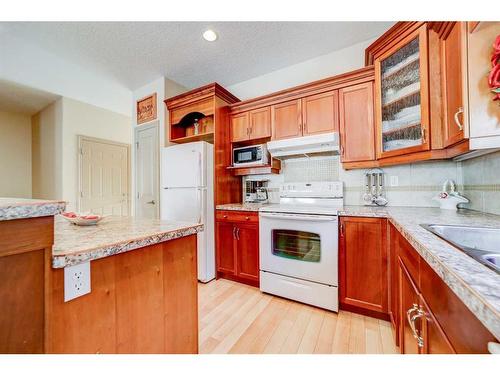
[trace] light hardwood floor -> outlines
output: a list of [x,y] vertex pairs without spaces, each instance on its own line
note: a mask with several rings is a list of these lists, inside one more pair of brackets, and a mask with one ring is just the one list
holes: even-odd
[[262,293],[256,288],[220,278],[207,284],[199,284],[199,352],[203,354],[212,353],[237,353],[241,354],[260,353],[337,353],[341,354],[354,353],[398,353],[394,343],[390,323],[380,320],[343,311],[338,314],[278,297]]

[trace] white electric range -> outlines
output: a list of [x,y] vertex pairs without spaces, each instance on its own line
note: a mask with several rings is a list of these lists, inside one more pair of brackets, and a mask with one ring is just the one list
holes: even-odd
[[280,187],[280,203],[267,205],[259,209],[260,277],[260,289],[265,292],[338,312],[338,209],[343,206],[343,182],[286,183]]

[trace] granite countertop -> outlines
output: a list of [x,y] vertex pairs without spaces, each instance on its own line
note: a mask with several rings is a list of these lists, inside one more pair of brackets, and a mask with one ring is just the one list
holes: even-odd
[[262,207],[269,204],[263,203],[235,203],[233,204],[227,204],[217,205],[216,208],[218,210],[242,211],[252,211],[257,212]]
[[0,221],[19,219],[48,216],[53,216],[63,212],[66,206],[66,202],[53,200],[41,200],[17,198],[10,198],[0,197]]
[[52,253],[52,268],[60,268],[125,252],[162,242],[198,233],[203,230],[203,225],[185,222],[167,221],[152,219],[142,219],[131,217],[110,216],[105,218],[95,226],[77,226],[70,223],[61,217],[56,217],[55,224],[55,240]]
[[[343,206],[338,209],[338,216],[375,217],[387,218],[409,242],[431,267],[496,338],[500,341],[500,275],[476,261],[450,244],[423,228],[419,224],[454,224],[458,225],[500,228],[500,216],[469,210],[450,211],[437,208],[397,207]],[[217,206],[217,209],[240,210],[250,211],[248,204],[229,204]],[[257,212],[262,206],[251,209]]]

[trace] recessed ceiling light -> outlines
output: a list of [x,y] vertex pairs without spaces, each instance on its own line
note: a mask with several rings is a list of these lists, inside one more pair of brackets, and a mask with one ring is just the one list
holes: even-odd
[[215,41],[217,38],[218,37],[216,33],[212,30],[208,29],[203,34],[203,38],[208,41],[211,42]]

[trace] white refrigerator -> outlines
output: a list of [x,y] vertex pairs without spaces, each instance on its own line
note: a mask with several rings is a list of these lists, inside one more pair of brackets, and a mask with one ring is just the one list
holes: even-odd
[[213,145],[206,142],[201,141],[167,147],[162,150],[161,173],[160,215],[162,220],[170,220],[191,222],[204,224],[204,230],[198,234],[197,245],[198,279],[202,282],[207,282],[215,278],[214,220],[213,172]]

